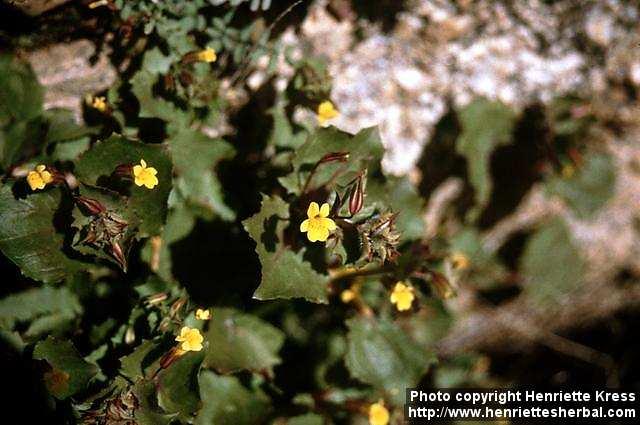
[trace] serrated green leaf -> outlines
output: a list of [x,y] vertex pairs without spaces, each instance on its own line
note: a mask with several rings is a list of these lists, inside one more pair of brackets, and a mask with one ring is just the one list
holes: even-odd
[[209,371],[202,371],[199,376],[200,394],[203,405],[195,420],[195,425],[251,425],[263,423],[270,409],[269,400],[262,392],[252,392],[241,385],[237,378],[230,376],[219,376]]
[[584,262],[578,250],[573,241],[569,230],[562,220],[556,219],[546,225],[534,234],[527,243],[520,262],[520,269],[526,280],[526,284],[524,288],[524,295],[538,302],[552,302],[578,288],[582,280],[584,269]]
[[213,139],[198,131],[187,129],[181,129],[170,137],[169,142],[177,175],[176,186],[187,203],[196,208],[196,211],[206,218],[210,218],[215,214],[226,220],[235,220],[235,213],[225,203],[222,187],[215,173],[215,168],[220,161],[232,158],[235,154],[233,147],[222,139]]
[[421,378],[435,361],[435,355],[427,351],[411,339],[395,324],[385,319],[379,320],[361,317],[348,320],[347,325],[349,329],[348,338],[348,349],[344,360],[352,377],[386,392],[396,405],[404,403],[406,388],[415,387]]
[[278,329],[264,321],[254,316],[242,313],[234,309],[224,308],[214,310],[209,326],[206,338],[209,344],[204,362],[204,366],[226,373],[242,370],[250,370],[258,372],[271,372],[273,367],[281,362],[278,353],[284,341],[284,334]]
[[483,99],[478,99],[459,111],[459,118],[462,132],[457,141],[456,148],[458,152],[466,158],[470,182],[475,190],[475,198],[478,206],[483,207],[489,200],[492,188],[490,169],[490,157],[495,148],[510,142],[516,119],[515,113],[504,104]]
[[[256,251],[259,257],[262,268],[262,277],[260,285],[254,294],[254,298],[262,300],[280,298],[301,298],[318,303],[327,303],[327,289],[328,277],[315,272],[309,263],[303,260],[302,253],[294,253],[282,244],[283,239],[282,232],[288,223],[289,213],[289,207],[280,197],[263,196],[260,212],[243,222],[244,227],[256,244]],[[268,250],[265,241],[273,242],[275,249]]]
[[110,176],[118,165],[127,164],[138,164],[142,158],[147,162],[149,167],[154,167],[158,172],[157,177],[160,183],[152,189],[136,186],[132,181],[128,182],[121,180],[116,183],[125,187],[129,194],[129,205],[140,220],[140,232],[144,235],[159,235],[166,218],[168,197],[172,184],[172,164],[165,145],[161,144],[157,145],[147,144],[137,141],[129,140],[119,135],[115,135],[95,145],[81,157],[77,165],[77,176],[84,183],[95,186],[100,186],[105,181],[110,182]]
[[64,399],[85,389],[91,380],[98,372],[98,368],[94,365],[87,362],[81,357],[71,342],[67,340],[60,340],[53,337],[49,337],[44,341],[38,343],[35,348],[33,354],[33,358],[39,360],[44,360],[51,366],[52,370],[50,375],[45,374],[45,382],[50,392],[58,399]]
[[167,369],[162,371],[158,376],[158,404],[165,411],[169,413],[177,413],[180,417],[187,418],[198,409],[200,401],[198,394],[198,375],[202,361],[204,356],[204,352],[188,352],[178,359]]
[[29,193],[25,199],[15,199],[10,186],[6,184],[0,188],[0,250],[21,269],[22,273],[27,277],[47,283],[54,283],[62,280],[71,275],[81,268],[83,264],[66,256],[63,249],[65,235],[56,229],[54,218],[62,204],[61,190],[53,188],[40,192]]
[[591,154],[584,157],[585,162],[572,177],[567,179],[560,177],[551,180],[548,184],[549,191],[563,199],[579,218],[588,219],[604,206],[612,196],[615,190],[616,175],[613,161],[609,155],[601,154]]

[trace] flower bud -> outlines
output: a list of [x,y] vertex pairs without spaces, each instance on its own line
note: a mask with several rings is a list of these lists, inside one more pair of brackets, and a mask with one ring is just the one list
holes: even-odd
[[84,210],[88,213],[92,215],[98,215],[104,213],[106,210],[105,206],[97,200],[90,198],[82,196],[76,196],[75,200],[79,207]]
[[318,163],[319,164],[338,161],[339,162],[343,162],[347,161],[349,157],[349,153],[347,152],[333,152],[327,154],[322,157]]
[[356,182],[351,191],[349,201],[349,211],[352,216],[358,213],[362,209],[364,201],[363,176],[359,176]]
[[117,262],[121,269],[126,272],[127,268],[126,258],[119,243],[115,241],[114,240],[111,244],[111,254],[113,257]]
[[438,294],[442,299],[447,299],[451,298],[455,296],[455,292],[451,284],[447,278],[442,274],[438,272],[431,271],[431,282],[433,286]]

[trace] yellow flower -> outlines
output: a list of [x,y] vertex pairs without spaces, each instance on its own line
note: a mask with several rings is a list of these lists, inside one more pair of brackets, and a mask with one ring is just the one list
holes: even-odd
[[210,318],[210,311],[207,309],[204,310],[199,308],[196,311],[195,315],[196,319],[201,320],[209,320]]
[[197,60],[202,62],[211,63],[216,61],[217,57],[215,50],[209,47],[196,53],[196,58]]
[[322,242],[326,241],[331,231],[336,229],[336,225],[334,221],[328,217],[330,211],[330,207],[328,203],[324,203],[320,208],[316,202],[311,202],[308,208],[307,214],[308,218],[301,223],[300,228],[300,232],[307,232],[307,236],[310,242],[322,241]]
[[51,173],[47,171],[45,165],[40,164],[36,166],[35,170],[29,172],[26,179],[31,189],[34,191],[38,189],[44,189],[47,184],[53,182],[53,177]]
[[326,122],[338,116],[339,112],[335,108],[331,101],[325,101],[320,103],[317,110],[317,118],[320,125],[325,125]]
[[413,288],[404,284],[400,282],[397,282],[390,297],[391,304],[396,304],[397,311],[405,311],[410,309],[413,301],[415,297],[413,293]]
[[390,418],[389,412],[384,405],[383,401],[381,399],[380,401],[371,405],[369,409],[369,421],[370,425],[387,425],[389,421],[389,416]]
[[202,343],[204,339],[199,330],[194,328],[184,327],[181,330],[180,335],[175,338],[175,341],[181,342],[180,349],[185,352],[190,351],[201,351],[203,347]]
[[157,171],[154,167],[147,167],[147,163],[142,158],[140,161],[140,165],[135,165],[133,168],[134,181],[137,186],[143,186],[143,185],[149,189],[151,189],[157,185],[158,185],[158,178],[156,177]]
[[469,260],[467,256],[465,254],[460,252],[455,252],[457,253],[453,253],[450,257],[451,264],[454,269],[464,270],[465,269],[469,266]]
[[355,299],[356,297],[356,292],[351,289],[347,289],[341,292],[341,299],[343,303],[348,303]]
[[101,112],[105,112],[107,109],[107,103],[105,97],[99,96],[92,98],[91,105],[92,107]]

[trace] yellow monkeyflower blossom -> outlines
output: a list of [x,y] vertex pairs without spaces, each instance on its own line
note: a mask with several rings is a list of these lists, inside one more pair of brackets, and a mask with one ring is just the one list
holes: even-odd
[[339,115],[339,112],[335,108],[332,102],[327,100],[319,104],[317,111],[317,118],[320,125],[325,125],[327,121],[331,120]]
[[40,164],[36,166],[35,170],[29,172],[26,178],[31,190],[44,189],[47,184],[53,182],[53,177],[51,173],[47,171],[45,165]]
[[390,297],[391,304],[395,304],[398,311],[405,311],[410,309],[413,301],[415,297],[413,293],[413,288],[404,284],[400,282],[397,282]]
[[206,309],[202,309],[198,308],[196,311],[195,315],[196,319],[201,320],[209,320],[210,318],[210,310]]
[[356,298],[356,292],[351,289],[347,289],[341,292],[341,301],[344,303],[348,303],[352,301]]
[[468,258],[465,254],[460,252],[455,252],[457,253],[454,253],[450,256],[451,264],[454,269],[464,270],[464,269],[468,268],[470,263]]
[[199,61],[209,63],[215,62],[217,60],[217,56],[215,51],[213,48],[207,47],[207,48],[196,53],[196,59]]
[[202,343],[204,339],[199,330],[195,328],[190,328],[185,326],[181,330],[180,335],[175,338],[175,342],[176,341],[181,343],[180,348],[183,352],[192,351],[201,351],[203,347]]
[[107,109],[107,103],[105,97],[100,96],[96,96],[91,99],[91,106],[95,109],[101,112],[105,112]]
[[370,425],[387,425],[390,417],[389,412],[385,406],[382,400],[381,400],[376,403],[372,404],[369,409],[369,421]]
[[157,170],[152,167],[148,167],[144,159],[140,159],[140,164],[133,167],[133,171],[134,181],[137,186],[144,186],[150,189],[156,186],[159,182],[157,176],[156,178]]
[[329,233],[337,227],[334,221],[328,217],[330,211],[330,207],[328,203],[324,203],[321,208],[316,202],[311,202],[308,208],[307,214],[308,218],[301,223],[300,228],[301,233],[306,231],[309,241],[314,242],[319,241],[323,242],[327,240]]

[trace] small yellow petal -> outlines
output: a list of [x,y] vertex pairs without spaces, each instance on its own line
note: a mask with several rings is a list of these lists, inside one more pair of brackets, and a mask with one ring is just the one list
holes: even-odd
[[315,202],[311,202],[308,208],[307,213],[308,218],[312,219],[318,216],[320,210],[319,205]]
[[330,207],[328,203],[323,203],[323,204],[320,209],[319,213],[320,217],[328,217],[328,216],[330,212]]
[[382,401],[380,401],[371,405],[369,409],[369,421],[370,425],[387,425],[389,421],[390,416],[388,411],[384,405]]
[[309,227],[309,219],[305,219],[300,225],[300,231],[303,232],[307,232]]

